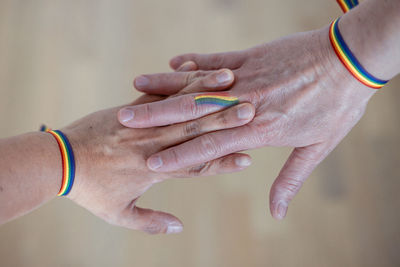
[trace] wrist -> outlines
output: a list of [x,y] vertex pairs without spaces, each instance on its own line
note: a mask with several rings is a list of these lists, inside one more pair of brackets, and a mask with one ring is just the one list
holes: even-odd
[[77,132],[67,127],[60,130],[63,134],[67,137],[73,152],[74,158],[75,171],[74,180],[70,192],[64,196],[74,201],[80,194],[81,189],[86,177],[85,173],[85,169],[87,165],[85,162],[87,158],[84,154],[83,147],[81,144],[82,141]]
[[21,135],[0,140],[0,168],[2,171],[0,178],[0,183],[2,187],[0,191],[0,224],[22,215],[49,201],[56,196],[61,184],[60,176],[61,172],[61,164],[59,156],[59,151],[57,143],[50,134],[36,132],[32,132]]
[[329,39],[329,26],[328,26],[318,30],[317,31],[319,37],[318,41],[320,53],[317,54],[318,69],[320,69],[323,75],[327,75],[327,79],[323,80],[326,82],[325,88],[338,91],[345,95],[350,95],[356,101],[366,102],[378,91],[363,84],[353,76],[340,60],[336,54]]
[[400,50],[398,49],[400,41],[400,33],[398,29],[400,26],[400,16],[398,15],[400,11],[400,1],[395,0],[381,1],[367,0],[341,17],[339,28],[344,40],[351,51],[365,69],[375,77],[382,80],[389,80],[399,73],[400,69]]
[[57,196],[62,183],[62,165],[59,148],[57,142],[51,134],[40,132],[28,133],[27,136],[31,135],[31,141],[33,145],[37,142],[41,144],[40,147],[47,152],[43,153],[42,166],[47,166],[45,169],[48,171],[42,173],[43,176],[47,176],[47,181],[45,185],[47,187],[42,191],[46,192],[46,195],[53,197]]

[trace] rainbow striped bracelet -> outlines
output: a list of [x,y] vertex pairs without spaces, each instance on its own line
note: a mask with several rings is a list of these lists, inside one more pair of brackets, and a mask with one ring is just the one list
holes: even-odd
[[58,144],[61,153],[63,172],[62,180],[62,184],[59,192],[56,196],[66,196],[70,192],[74,182],[75,174],[75,160],[73,151],[69,141],[65,135],[61,131],[57,130],[52,130],[46,127],[47,126],[42,126],[40,130],[44,132],[50,133],[56,140]]
[[[363,84],[374,89],[379,89],[385,85],[389,81],[379,79],[375,77],[366,70],[357,59],[353,54],[345,42],[340,32],[338,25],[340,17],[331,23],[329,31],[329,38],[332,46],[335,52],[339,59],[350,73],[359,81]],[[337,2],[340,6],[344,13],[348,12],[351,9],[358,5],[358,0],[337,0]]]
[[336,54],[342,63],[355,78],[365,85],[374,89],[378,89],[384,86],[388,81],[379,79],[375,77],[366,70],[357,59],[353,54],[345,42],[340,32],[338,25],[340,17],[331,23],[329,32],[329,36],[331,44]]
[[359,4],[358,0],[337,0],[337,2],[343,11],[345,13]]

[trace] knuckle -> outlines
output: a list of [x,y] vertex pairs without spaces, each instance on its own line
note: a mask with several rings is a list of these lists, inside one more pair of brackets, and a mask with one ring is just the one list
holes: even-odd
[[143,108],[144,114],[144,119],[149,122],[151,122],[153,117],[153,110],[150,104],[148,102],[146,105],[145,103]]
[[204,135],[201,139],[200,149],[201,149],[200,153],[206,157],[210,157],[214,156],[218,154],[218,148],[213,137],[208,135]]
[[211,164],[212,163],[209,162],[190,168],[188,172],[189,176],[198,176],[202,175],[206,173],[210,170]]
[[[281,140],[281,135],[280,137],[281,130],[280,130],[282,128],[277,128],[275,124],[274,125],[274,121],[270,120],[265,123],[267,125],[263,125],[263,127],[257,127],[251,131],[255,133],[255,142],[260,144],[267,145],[275,144],[277,140]],[[279,130],[277,130],[275,129],[279,129]]]
[[288,200],[291,200],[295,194],[297,194],[302,186],[303,185],[303,181],[298,179],[292,178],[286,178],[280,183],[276,186],[279,188],[279,191],[284,192],[290,199]]
[[258,103],[264,103],[265,101],[265,92],[260,89],[255,89],[257,90],[253,90],[250,94],[249,92],[248,97],[251,103],[252,103],[256,106],[260,104]]
[[296,156],[299,161],[303,162],[304,165],[312,167],[317,165],[323,158],[325,153],[326,153],[326,150],[317,149],[317,148],[308,147],[305,147],[301,148],[297,148],[297,152]]
[[192,83],[193,79],[193,76],[194,72],[189,72],[185,77],[185,84],[186,86]]
[[199,71],[193,71],[189,72],[186,76],[185,84],[186,86],[191,84],[197,80],[199,76],[200,76]]
[[198,78],[199,80],[198,84],[195,89],[197,89],[195,90],[202,92],[200,91],[204,88],[212,87],[210,85],[214,84],[213,79],[213,77],[206,76],[204,77],[200,77]]
[[180,109],[181,114],[184,116],[189,115],[192,117],[194,117],[197,113],[197,109],[193,96],[183,96],[182,99]]
[[202,83],[203,79],[202,78],[207,76],[207,73],[203,71],[199,70],[197,71],[193,71],[189,72],[186,76],[186,78],[185,82],[186,86],[191,84],[195,82],[200,79],[200,83]]
[[223,127],[228,125],[229,123],[228,115],[227,112],[221,112],[216,115],[216,119],[218,126]]
[[201,126],[199,122],[197,121],[193,121],[186,123],[183,128],[183,136],[186,136],[191,137],[196,136],[200,134],[201,134]]
[[247,141],[252,143],[265,145],[269,145],[269,143],[270,139],[268,130],[264,129],[265,126],[263,124],[262,126],[255,124],[257,125],[245,125],[241,127],[247,128],[248,132],[252,134],[247,135],[246,139]]
[[180,158],[176,150],[177,149],[171,149],[169,152],[170,156],[169,154],[169,160],[170,158],[171,162],[173,162],[177,164],[180,163]]

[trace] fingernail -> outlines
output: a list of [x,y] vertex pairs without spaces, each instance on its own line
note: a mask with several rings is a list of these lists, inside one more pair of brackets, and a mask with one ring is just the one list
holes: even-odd
[[236,165],[242,167],[246,167],[251,165],[251,161],[250,158],[246,157],[238,157],[240,158],[236,158],[235,161]]
[[173,234],[182,232],[183,228],[182,226],[175,223],[174,223],[170,225],[168,225],[167,229],[166,234]]
[[230,72],[224,71],[223,72],[218,74],[216,77],[218,83],[223,84],[230,82],[232,80],[232,76]]
[[276,219],[281,220],[285,218],[287,211],[287,207],[288,207],[287,203],[283,201],[279,201],[277,205],[276,212]]
[[122,122],[126,122],[132,120],[134,117],[134,111],[130,109],[126,108],[122,109],[120,111],[119,117],[120,115],[120,119]]
[[252,117],[253,113],[252,109],[249,105],[245,105],[241,107],[240,107],[237,112],[237,115],[239,119],[248,119]]
[[135,85],[138,87],[143,87],[149,84],[150,80],[149,82],[149,79],[144,76],[140,76],[136,78],[135,81]]
[[195,63],[191,61],[188,61],[184,63],[178,68],[181,71],[187,71],[192,70],[192,65]]
[[180,67],[185,61],[183,63],[180,57],[176,57],[172,59],[171,58],[170,65],[175,69],[176,69]]
[[163,162],[161,158],[162,157],[156,156],[149,158],[148,163],[150,169],[154,170],[160,168],[163,164]]

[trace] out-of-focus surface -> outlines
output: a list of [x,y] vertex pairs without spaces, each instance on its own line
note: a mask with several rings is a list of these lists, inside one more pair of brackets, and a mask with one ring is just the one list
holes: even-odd
[[[0,266],[177,266],[231,266],[400,266],[400,137],[399,116],[400,81],[399,76],[372,99],[365,116],[350,134],[312,175],[290,207],[287,219],[278,223],[270,217],[268,209],[268,190],[290,151],[286,149],[266,148],[251,152],[254,159],[254,165],[242,173],[201,179],[173,180],[154,186],[140,201],[140,205],[170,212],[180,217],[185,223],[184,233],[174,236],[152,236],[111,226],[66,199],[57,199],[28,215],[0,227]],[[282,0],[204,0],[169,1],[141,0],[126,1],[28,0],[24,1],[0,0],[0,138],[36,130],[42,121],[55,128],[63,126],[84,115],[99,109],[126,103],[139,95],[132,90],[131,83],[134,76],[141,73],[168,71],[168,60],[174,55],[185,52],[213,52],[242,49],[292,33],[322,27],[341,13],[334,0]]]

